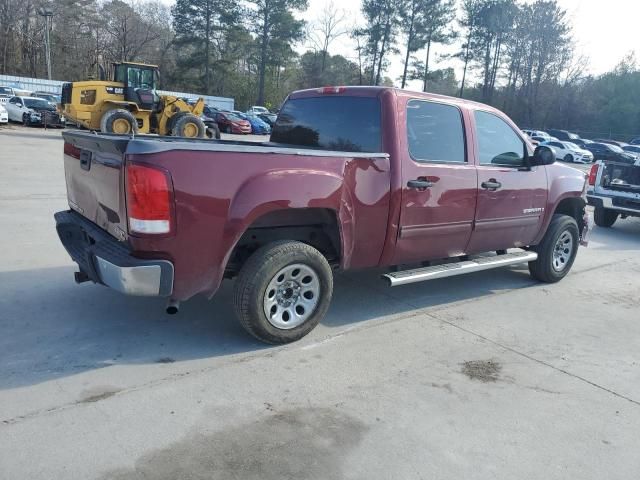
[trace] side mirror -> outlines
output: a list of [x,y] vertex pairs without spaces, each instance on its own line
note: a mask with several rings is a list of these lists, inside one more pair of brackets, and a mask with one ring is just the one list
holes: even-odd
[[552,148],[545,146],[538,146],[535,150],[533,155],[530,159],[530,166],[537,166],[550,165],[556,162],[556,155]]

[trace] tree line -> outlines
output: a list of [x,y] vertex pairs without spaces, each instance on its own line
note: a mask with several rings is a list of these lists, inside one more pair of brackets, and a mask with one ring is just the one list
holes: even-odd
[[[302,20],[309,0],[176,0],[172,8],[157,0],[0,0],[0,73],[40,77],[46,77],[44,9],[53,14],[50,33],[54,79],[77,80],[96,77],[99,65],[106,66],[115,61],[143,61],[161,66],[161,88],[236,98],[238,108],[260,103],[275,108],[290,90],[328,85],[419,85],[423,91],[455,95],[488,103],[502,109],[523,126],[567,128],[587,132],[631,134],[640,133],[640,71],[633,55],[626,57],[613,71],[597,76],[587,75],[588,60],[576,55],[569,15],[555,0],[362,0],[360,24],[355,24],[346,12],[330,3],[317,18]],[[400,78],[389,78],[390,61],[399,57],[403,63]],[[445,59],[458,61],[459,69],[433,67]],[[333,45],[353,45],[353,51],[330,54]],[[306,47],[301,55],[298,46]]]

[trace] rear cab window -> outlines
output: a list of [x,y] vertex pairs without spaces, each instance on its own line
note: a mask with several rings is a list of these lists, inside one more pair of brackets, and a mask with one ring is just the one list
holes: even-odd
[[376,97],[349,96],[338,95],[332,96],[294,98],[287,101],[279,113],[271,135],[271,142],[327,150],[354,152],[381,153],[382,149],[381,110],[380,100]]
[[455,106],[422,100],[410,100],[407,104],[407,135],[409,152],[413,160],[419,163],[466,163],[465,138],[462,115],[459,109]]

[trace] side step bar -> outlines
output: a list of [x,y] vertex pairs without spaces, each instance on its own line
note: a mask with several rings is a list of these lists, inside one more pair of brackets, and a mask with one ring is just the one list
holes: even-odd
[[496,256],[479,257],[472,260],[427,267],[404,271],[388,273],[381,276],[392,287],[413,283],[454,276],[529,262],[536,260],[538,256],[537,253],[528,251],[520,251]]

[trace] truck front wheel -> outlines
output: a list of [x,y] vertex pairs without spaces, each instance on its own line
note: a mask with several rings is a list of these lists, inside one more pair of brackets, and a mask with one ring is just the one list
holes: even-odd
[[548,283],[554,283],[559,281],[567,275],[573,265],[579,245],[579,230],[575,219],[567,215],[555,214],[540,244],[532,247],[531,250],[538,253],[538,259],[529,263],[529,270],[532,277],[540,281]]
[[236,313],[242,326],[257,339],[272,344],[281,344],[295,341],[303,337],[313,329],[325,315],[331,301],[333,288],[333,278],[331,268],[326,259],[317,249],[298,241],[279,241],[266,245],[258,250],[246,261],[239,274],[234,287],[234,304]]
[[603,208],[604,207],[596,207],[594,214],[594,221],[597,226],[607,228],[611,227],[616,221],[619,215],[616,211]]

